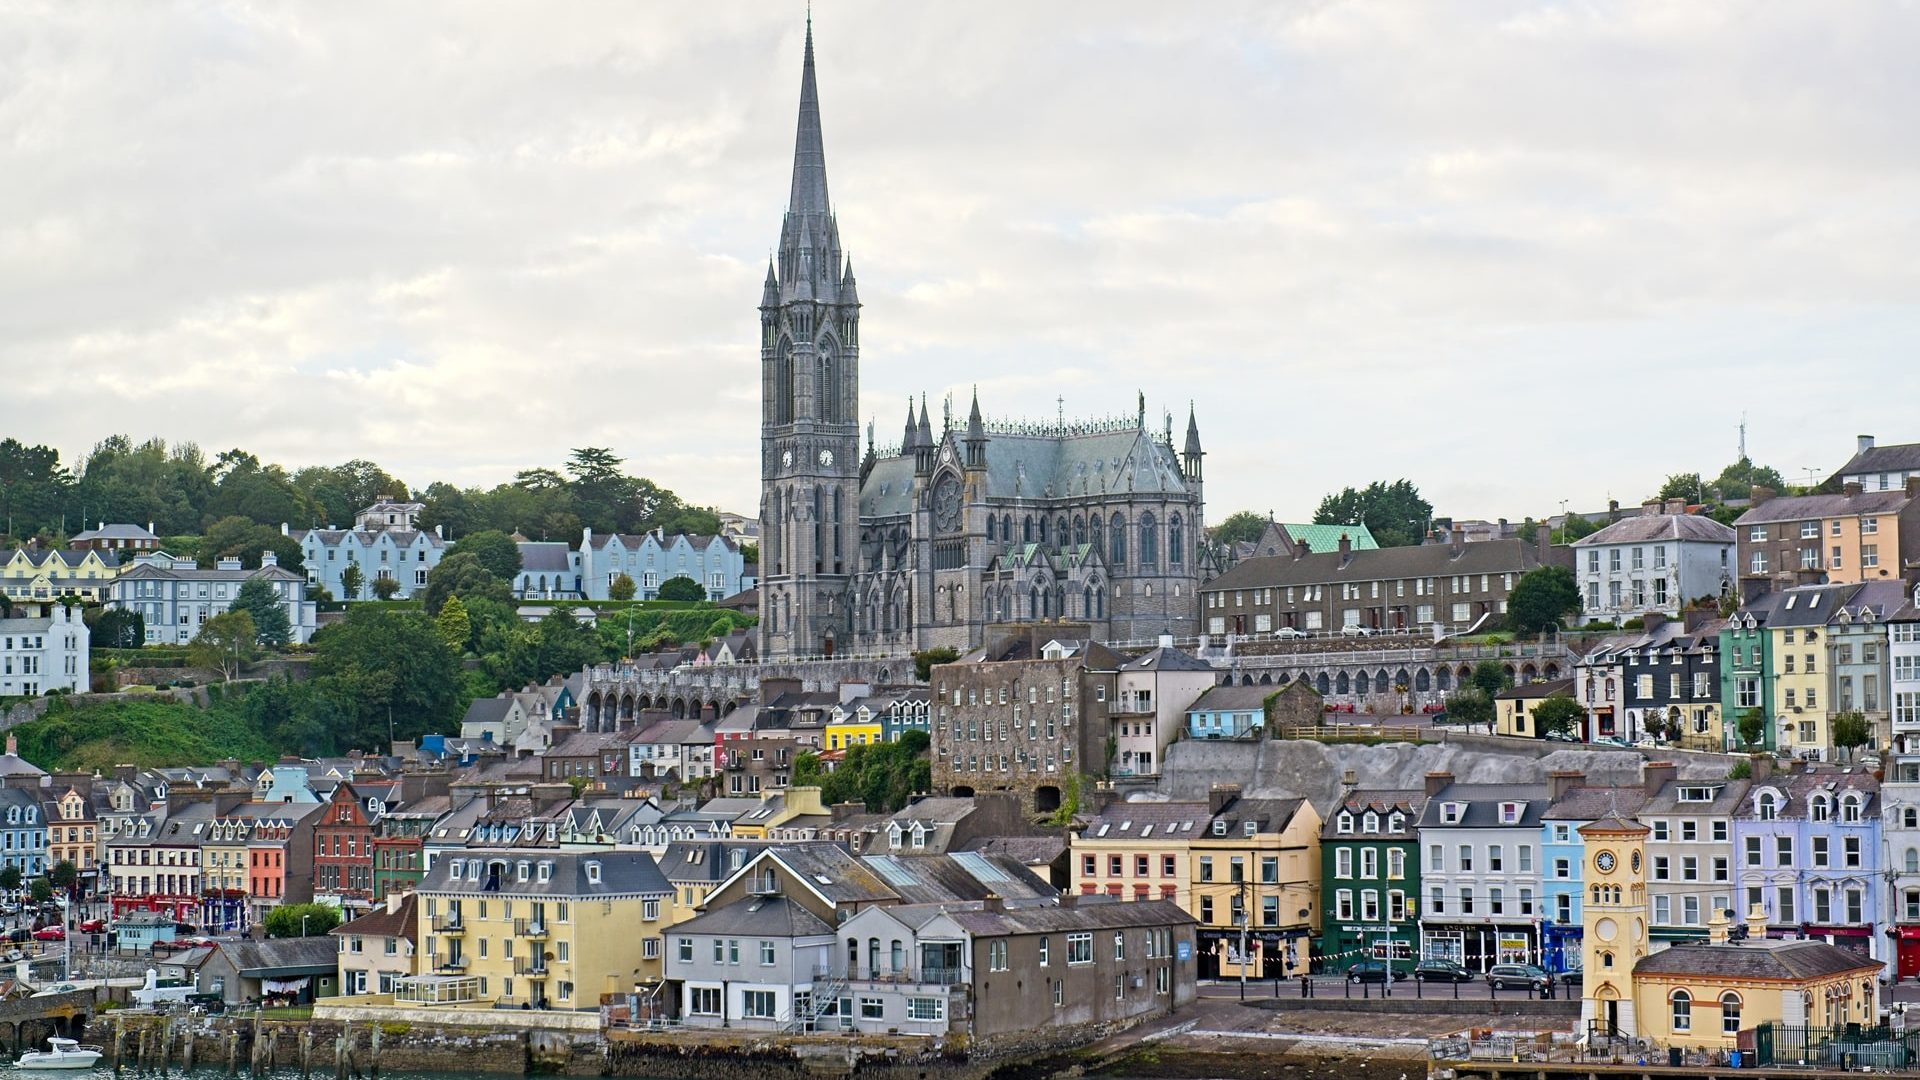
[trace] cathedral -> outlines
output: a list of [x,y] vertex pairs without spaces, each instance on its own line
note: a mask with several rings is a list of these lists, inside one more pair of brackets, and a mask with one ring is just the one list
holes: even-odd
[[1133,416],[1085,422],[1011,423],[984,421],[976,393],[963,423],[945,406],[936,431],[924,400],[909,404],[899,446],[878,448],[869,422],[862,448],[859,409],[860,304],[851,262],[842,247],[828,191],[811,26],[806,38],[790,197],[760,303],[762,377],[761,654],[768,659],[950,647],[962,653],[984,642],[993,627],[1060,621],[1106,641],[1195,634],[1204,537],[1200,438],[1191,408],[1182,447],[1176,449],[1170,416],[1158,433],[1149,429],[1143,396]]

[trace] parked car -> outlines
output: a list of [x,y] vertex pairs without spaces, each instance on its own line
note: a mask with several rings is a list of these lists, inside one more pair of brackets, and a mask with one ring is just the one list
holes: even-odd
[[1621,739],[1611,736],[1596,736],[1590,741],[1590,745],[1625,749],[1628,745]]
[[1475,981],[1478,975],[1455,961],[1439,959],[1422,960],[1414,969],[1414,977],[1421,981],[1462,983]]
[[51,942],[65,940],[65,931],[61,926],[46,926],[31,935],[37,940]]
[[1583,968],[1572,968],[1558,975],[1559,980],[1573,992],[1583,988],[1584,978]]
[[32,940],[33,934],[31,930],[23,927],[17,927],[5,932],[0,939],[8,943],[20,943]]
[[1345,637],[1372,637],[1375,633],[1374,629],[1361,625],[1349,625],[1341,627],[1340,634]]
[[100,933],[106,931],[108,925],[106,920],[96,918],[83,921],[79,924],[78,929],[83,932],[90,933]]
[[1308,636],[1306,632],[1298,628],[1283,626],[1273,631],[1273,638],[1285,640],[1302,639]]
[[1544,738],[1551,741],[1574,743],[1579,741],[1578,737],[1570,732],[1562,730],[1556,730],[1545,733]]
[[1545,991],[1553,986],[1553,976],[1539,966],[1530,964],[1501,964],[1490,967],[1485,978],[1494,989],[1524,988]]
[[[1355,983],[1384,983],[1388,980],[1389,968],[1387,961],[1375,960],[1363,960],[1353,964],[1347,971],[1349,981]],[[1395,966],[1390,973],[1394,981],[1404,981],[1408,974],[1404,967]]]

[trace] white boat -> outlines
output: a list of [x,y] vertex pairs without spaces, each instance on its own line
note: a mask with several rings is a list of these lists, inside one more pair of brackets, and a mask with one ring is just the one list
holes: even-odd
[[49,1051],[33,1051],[23,1054],[16,1063],[21,1069],[85,1069],[93,1067],[103,1055],[103,1051],[98,1047],[80,1044],[72,1039],[54,1037],[49,1039]]

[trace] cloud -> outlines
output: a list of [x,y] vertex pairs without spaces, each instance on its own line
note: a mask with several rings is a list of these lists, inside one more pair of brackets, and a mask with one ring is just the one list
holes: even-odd
[[[887,442],[905,395],[979,392],[993,415],[1127,414],[1143,388],[1154,416],[1195,402],[1208,450],[1213,517],[1247,506],[1303,517],[1329,488],[1407,475],[1447,514],[1514,518],[1643,497],[1670,471],[1719,468],[1745,411],[1755,455],[1791,473],[1844,461],[1856,430],[1911,438],[1864,403],[1900,399],[1918,339],[1920,146],[1909,136],[1920,76],[1903,51],[1920,18],[1912,6],[1501,3],[1467,10],[1420,3],[976,5],[933,8],[825,0],[815,10],[829,177],[864,299],[862,405]],[[689,499],[748,511],[757,504],[757,361],[753,310],[786,190],[799,62],[800,13],[761,5],[459,4],[8,6],[0,23],[0,370],[11,436],[56,444],[71,459],[112,430],[246,448],[291,465],[369,457],[410,480],[492,484],[581,445],[608,445]]]

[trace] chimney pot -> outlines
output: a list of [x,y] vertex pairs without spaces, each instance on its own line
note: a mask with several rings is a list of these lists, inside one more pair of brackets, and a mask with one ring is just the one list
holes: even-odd
[[1863,490],[1861,483],[1857,481],[1848,481],[1843,484],[1842,491],[1843,495],[1850,498],[1859,496]]
[[1343,771],[1342,783],[1348,787],[1353,787],[1357,785],[1357,771],[1350,768]]
[[1905,494],[1909,497],[1913,497],[1920,496],[1920,474],[1914,474],[1907,477],[1905,488]]
[[1221,813],[1240,797],[1241,788],[1237,785],[1213,785],[1209,792],[1209,812],[1216,815]]
[[1687,512],[1688,502],[1684,499],[1670,499],[1665,505],[1665,513],[1672,515],[1682,515]]
[[1648,762],[1643,767],[1642,776],[1644,793],[1649,798],[1654,797],[1666,784],[1677,776],[1677,764],[1669,762]]
[[1429,797],[1436,796],[1454,781],[1454,775],[1449,771],[1433,771],[1425,774],[1425,794]]
[[1308,542],[1304,539],[1298,539],[1295,545],[1294,554],[1296,559],[1302,559],[1306,557],[1310,554],[1310,548]]
[[1874,448],[1875,444],[1875,437],[1872,435],[1863,434],[1857,436],[1857,453],[1863,453]]

